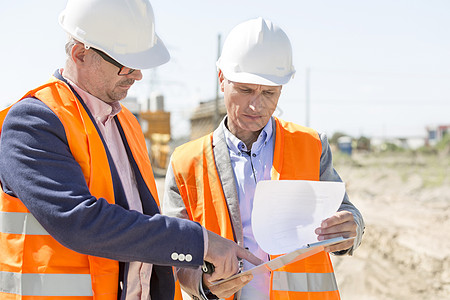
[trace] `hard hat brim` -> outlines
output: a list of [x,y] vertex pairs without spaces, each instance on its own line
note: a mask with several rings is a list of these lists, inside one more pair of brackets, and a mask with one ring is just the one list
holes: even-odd
[[139,53],[117,54],[112,51],[108,51],[108,49],[100,49],[102,50],[123,65],[130,68],[142,70],[143,69],[148,69],[156,67],[166,63],[170,60],[170,55],[167,49],[161,39],[156,35],[156,44],[152,47],[145,51]]
[[287,84],[294,75],[295,71],[292,72],[287,75],[283,76],[279,76],[264,74],[256,74],[244,72],[235,72],[220,68],[219,68],[223,73],[225,78],[231,81],[242,83],[256,84],[260,85],[275,86],[279,86]]

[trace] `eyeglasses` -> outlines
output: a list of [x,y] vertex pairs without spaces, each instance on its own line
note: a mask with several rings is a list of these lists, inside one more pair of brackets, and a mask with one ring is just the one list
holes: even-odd
[[119,76],[123,76],[128,75],[135,71],[135,69],[132,69],[128,67],[124,66],[109,56],[105,53],[97,49],[93,48],[90,48],[93,50],[97,53],[106,61],[118,67],[119,69],[118,74]]

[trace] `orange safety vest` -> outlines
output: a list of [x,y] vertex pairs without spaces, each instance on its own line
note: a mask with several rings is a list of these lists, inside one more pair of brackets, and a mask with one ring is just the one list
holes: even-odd
[[[212,143],[213,133],[204,137],[181,146],[174,151],[172,158],[172,165],[177,185],[186,208],[190,219],[198,222],[206,228],[230,240],[234,239],[233,230],[227,204],[214,161]],[[320,172],[320,158],[322,151],[322,145],[317,133],[311,129],[275,118],[276,126],[276,136],[272,170],[271,175],[272,180],[319,180]],[[270,299],[275,300],[282,299],[335,300],[340,298],[330,258],[327,252],[322,251],[314,255],[271,272]]]
[[[92,299],[117,300],[119,267],[117,261],[78,253],[65,247],[55,240],[37,221],[18,198],[10,196],[1,191],[0,198],[0,298],[6,300],[33,299]],[[22,98],[33,97],[40,99],[58,116],[64,127],[71,152],[81,167],[87,184],[92,195],[98,198],[102,197],[112,204],[115,203],[113,184],[111,173],[108,167],[108,159],[101,139],[87,112],[67,85],[53,76],[48,83],[28,93]],[[145,181],[159,206],[154,178],[147,152],[145,141],[138,120],[124,106],[118,116],[134,158]],[[10,107],[0,112],[0,128],[3,122]]]

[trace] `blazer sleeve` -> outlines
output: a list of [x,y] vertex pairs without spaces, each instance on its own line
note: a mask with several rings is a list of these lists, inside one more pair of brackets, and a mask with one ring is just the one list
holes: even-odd
[[[204,251],[204,243],[202,227],[194,222],[156,214],[151,216],[128,210],[118,205],[108,203],[105,199],[92,196],[85,181],[81,168],[72,155],[68,145],[63,125],[51,109],[42,102],[32,97],[19,102],[12,107],[5,119],[1,133],[0,152],[0,177],[3,189],[6,193],[18,197],[43,227],[58,241],[65,246],[80,253],[108,258],[124,262],[137,261],[169,266],[197,267],[203,263]],[[189,262],[171,259],[173,252],[191,254],[193,259]]]
[[[341,178],[333,166],[332,159],[332,154],[327,138],[326,134],[319,134],[321,140],[322,146],[322,151],[320,163],[320,181],[331,181],[342,182]],[[360,212],[350,201],[346,192],[340,207],[338,211],[346,210],[351,212],[357,225],[357,235],[351,248],[343,251],[335,252],[335,254],[340,255],[347,254],[352,255],[353,253],[361,243],[362,238],[364,231],[365,226],[363,218]]]

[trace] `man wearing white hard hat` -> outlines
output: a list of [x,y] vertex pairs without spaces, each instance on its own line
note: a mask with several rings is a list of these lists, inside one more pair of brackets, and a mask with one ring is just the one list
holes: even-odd
[[[239,24],[227,36],[221,56],[217,62],[219,80],[227,111],[227,115],[216,130],[204,137],[178,147],[173,154],[167,171],[165,193],[162,208],[164,214],[198,221],[207,228],[247,248],[264,262],[273,258],[260,248],[253,235],[251,221],[252,203],[257,182],[261,180],[279,180],[283,179],[304,180],[342,181],[332,165],[331,152],[326,136],[313,130],[272,116],[282,91],[282,86],[288,82],[295,72],[292,62],[292,53],[290,41],[284,31],[268,20],[257,18]],[[226,298],[231,299],[339,299],[339,293],[328,252],[351,255],[360,244],[364,226],[362,216],[345,195],[338,212],[324,221],[316,231],[319,240],[342,236],[356,238],[326,248],[321,252],[272,272],[239,278],[220,284],[212,285],[214,279],[200,270],[178,268],[178,278],[184,291],[193,298],[210,299]],[[252,268],[252,264],[244,261],[243,270]],[[275,198],[272,205],[278,205]]]
[[13,105],[0,113],[1,134],[0,149],[0,177],[2,189],[0,196],[0,299],[7,299],[174,299],[175,288],[172,266],[196,268],[207,260],[218,266],[217,279],[229,277],[238,270],[238,258],[245,258],[257,264],[261,261],[235,243],[207,230],[195,222],[160,215],[158,197],[143,134],[136,118],[118,102],[125,98],[130,87],[143,76],[141,70],[158,66],[169,61],[169,53],[155,32],[153,9],[147,0],[69,0],[59,19],[60,24],[70,37],[66,45],[67,58],[65,67],[56,71],[47,83],[30,91]]

